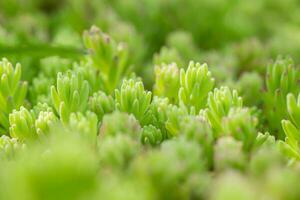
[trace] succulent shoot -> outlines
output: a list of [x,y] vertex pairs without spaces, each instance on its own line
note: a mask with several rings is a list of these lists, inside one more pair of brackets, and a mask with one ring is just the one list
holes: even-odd
[[20,64],[16,64],[15,68],[7,59],[3,59],[0,62],[0,103],[0,134],[7,134],[9,126],[9,121],[8,117],[10,112],[14,109],[18,109],[24,104],[24,100],[26,96],[27,90],[27,82],[25,82],[21,81],[21,66]]
[[180,71],[176,64],[172,63],[167,65],[166,64],[156,65],[155,68],[155,80],[154,91],[154,95],[165,97],[166,97],[173,103],[177,103],[178,101],[178,94],[180,83],[179,84],[180,78]]
[[298,84],[299,78],[299,70],[295,67],[292,59],[288,58],[281,58],[279,57],[274,63],[269,65],[267,69],[266,80],[266,92],[264,98],[265,103],[264,104],[264,110],[269,128],[271,132],[279,138],[282,139],[284,138],[284,134],[282,129],[280,126],[280,120],[288,118],[287,105],[287,101],[286,97],[289,92],[295,95],[299,92],[299,88]]
[[180,79],[179,100],[180,104],[181,104],[192,110],[199,113],[200,109],[204,109],[207,104],[207,97],[209,92],[213,89],[214,83],[214,77],[213,79],[210,71],[208,71],[208,67],[207,64],[203,64],[191,62],[190,63],[186,71],[183,69],[181,69],[180,74]]
[[70,114],[73,112],[84,112],[87,107],[89,94],[89,85],[87,81],[86,81],[81,73],[76,73],[69,71],[66,74],[58,73],[57,78],[57,82],[56,87],[54,86],[51,87],[51,91],[52,103],[62,122],[67,123],[69,119]]
[[214,89],[214,91],[209,93],[208,100],[208,108],[206,112],[207,117],[210,123],[213,128],[215,135],[215,137],[218,137],[223,132],[222,119],[228,115],[231,108],[242,108],[243,103],[236,90],[231,91],[228,87],[222,87],[219,90],[218,88]]
[[104,85],[105,91],[110,94],[111,94],[118,85],[124,76],[129,72],[130,66],[128,62],[128,58],[129,54],[127,46],[124,44],[115,42],[111,37],[104,33],[98,28],[93,25],[89,31],[85,31],[83,35],[83,39],[85,46],[88,50],[88,59],[92,60],[93,66],[101,72],[99,75]]
[[144,118],[145,114],[148,109],[151,102],[151,96],[152,96],[151,92],[145,90],[142,82],[140,81],[136,81],[132,79],[128,79],[130,80],[124,80],[121,86],[121,90],[115,90],[116,106],[117,109],[123,112],[127,112],[133,114],[138,120],[142,120]]

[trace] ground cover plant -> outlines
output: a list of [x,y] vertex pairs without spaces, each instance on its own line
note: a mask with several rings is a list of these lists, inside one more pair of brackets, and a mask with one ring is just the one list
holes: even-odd
[[122,199],[163,199],[253,200],[258,199],[295,200],[300,198],[300,84],[300,3],[296,0],[255,0],[249,1],[221,0],[61,0],[6,0],[0,2],[0,199],[15,200]]

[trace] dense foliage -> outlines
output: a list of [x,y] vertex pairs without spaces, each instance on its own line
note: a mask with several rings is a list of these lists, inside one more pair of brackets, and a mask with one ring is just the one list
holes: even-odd
[[258,0],[246,1],[224,0],[26,0],[0,0],[0,193],[0,199],[50,200],[87,199],[208,199],[212,200],[267,199],[295,200],[300,198],[300,125],[300,27],[300,3],[296,0]]

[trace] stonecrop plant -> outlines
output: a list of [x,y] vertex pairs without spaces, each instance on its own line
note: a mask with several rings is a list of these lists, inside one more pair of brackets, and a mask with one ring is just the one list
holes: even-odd
[[166,64],[156,65],[154,71],[155,69],[155,84],[153,90],[155,95],[165,97],[167,97],[171,102],[176,103],[178,102],[178,93],[180,85],[180,71],[176,63],[172,63],[170,64]]
[[7,59],[2,59],[2,61],[0,61],[0,74],[1,78],[0,83],[0,105],[1,103],[0,112],[0,130],[1,134],[5,134],[8,132],[9,126],[9,115],[13,110],[14,109],[19,109],[24,103],[27,91],[27,82],[22,82],[21,79],[21,66],[22,65],[18,64],[14,67]]
[[94,67],[99,70],[97,78],[103,82],[103,88],[105,92],[112,93],[119,84],[122,79],[128,72],[130,65],[128,62],[129,58],[129,53],[125,44],[115,42],[110,36],[104,33],[97,27],[93,26],[89,31],[85,31],[83,35],[83,40],[86,47],[88,51],[87,60],[91,62]]
[[55,0],[0,0],[0,200],[84,200],[89,199],[122,200],[300,200],[300,67],[300,34],[299,21],[300,5],[297,0],[254,0],[250,1],[198,0]]
[[300,123],[299,119],[300,115],[300,100],[299,96],[298,96],[297,100],[293,94],[289,93],[287,96],[287,111],[290,117],[291,121],[289,120],[282,120],[281,124],[285,134],[285,141],[279,141],[279,146],[285,154],[291,158],[293,160],[300,160],[300,148],[299,144],[300,138]]
[[288,116],[287,106],[287,102],[286,97],[288,93],[297,94],[299,90],[299,70],[294,65],[292,58],[281,59],[283,58],[278,58],[274,63],[268,66],[266,74],[266,88],[267,90],[265,96],[265,107],[264,111],[266,116],[266,119],[269,125],[270,131],[272,131],[279,136],[277,137],[283,138],[283,132],[280,126],[280,121]]
[[121,111],[130,113],[134,115],[138,120],[142,120],[144,117],[146,112],[149,107],[151,100],[151,92],[147,91],[145,91],[143,84],[141,81],[137,81],[133,79],[129,79],[131,80],[124,80],[121,86],[121,89],[115,91],[116,104],[116,108]]
[[89,93],[89,87],[88,82],[84,79],[83,74],[70,71],[69,70],[66,74],[58,73],[56,87],[51,85],[51,91],[52,103],[61,120],[66,123],[69,119],[70,114],[73,112],[83,112],[87,108]]
[[191,110],[195,112],[198,112],[206,106],[206,103],[208,94],[212,89],[214,85],[214,77],[213,79],[210,71],[208,71],[208,67],[207,64],[203,64],[191,62],[190,63],[186,71],[183,68],[180,72],[180,87],[178,95],[180,104],[181,104],[187,107]]

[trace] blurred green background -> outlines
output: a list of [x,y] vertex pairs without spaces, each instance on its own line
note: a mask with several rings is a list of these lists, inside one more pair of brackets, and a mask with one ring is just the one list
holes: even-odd
[[[123,41],[128,44],[132,53],[132,62],[135,63],[137,73],[145,77],[146,82],[149,86],[152,78],[146,76],[150,70],[148,66],[153,63],[176,58],[177,62],[185,66],[190,59],[232,69],[234,77],[239,77],[244,71],[261,70],[269,58],[273,58],[280,54],[287,54],[292,56],[296,61],[300,60],[299,52],[300,48],[300,2],[295,0],[177,0],[97,0],[6,0],[0,2],[0,57],[6,56],[11,60],[21,62],[25,68],[33,68],[23,75],[29,80],[38,73],[33,67],[40,64],[39,59],[45,57],[56,55],[76,60],[78,54],[85,54],[82,47],[81,36],[83,30],[87,29],[92,25],[96,25],[109,34],[118,41]],[[222,81],[222,74],[216,76]]]

